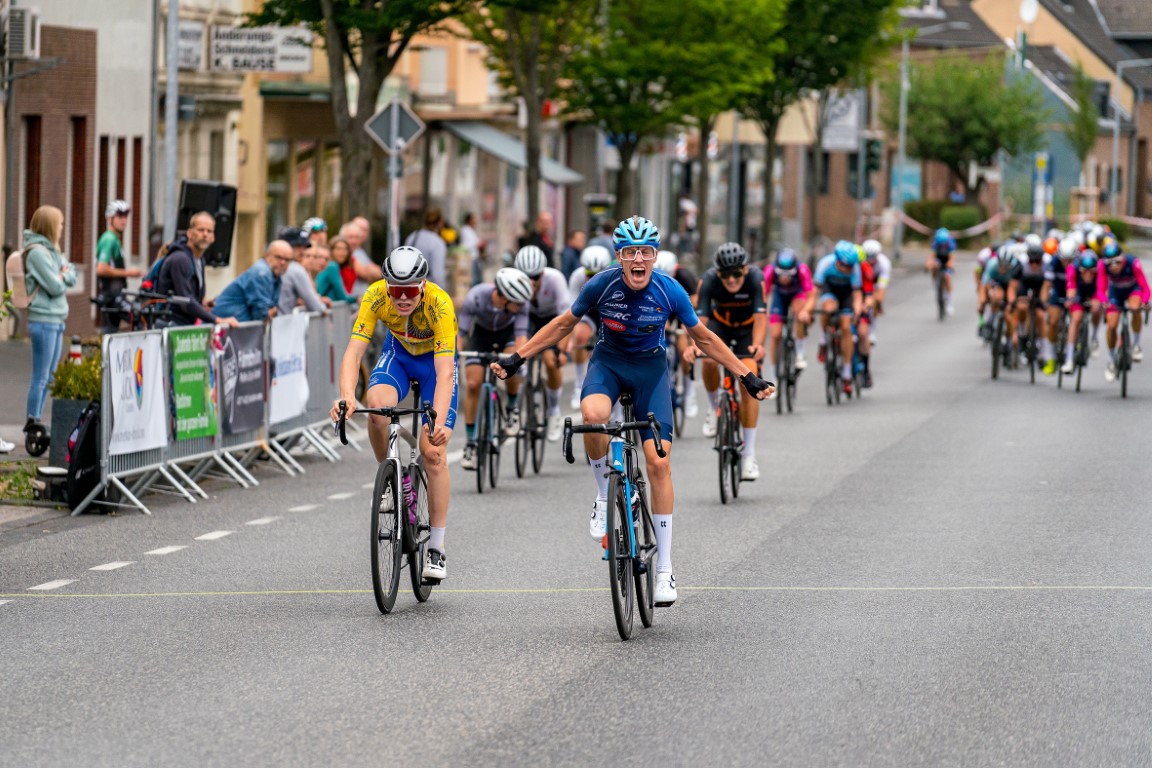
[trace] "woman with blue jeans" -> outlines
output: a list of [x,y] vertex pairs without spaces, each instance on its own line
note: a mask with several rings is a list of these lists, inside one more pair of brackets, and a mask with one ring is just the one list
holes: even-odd
[[61,357],[64,328],[68,316],[67,289],[75,285],[77,278],[74,268],[61,253],[58,245],[63,226],[63,213],[55,206],[42,206],[34,212],[23,240],[26,288],[31,300],[29,306],[29,332],[32,342],[32,375],[27,398],[27,420],[25,432],[34,424],[40,422],[43,409],[56,366]]

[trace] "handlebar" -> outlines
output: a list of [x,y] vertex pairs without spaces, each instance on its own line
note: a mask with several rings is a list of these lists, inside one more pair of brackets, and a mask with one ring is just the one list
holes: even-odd
[[474,351],[465,350],[457,353],[460,358],[473,358],[481,360],[486,363],[497,362],[505,355],[503,353],[494,351],[490,352]]
[[562,449],[566,461],[570,464],[576,462],[572,450],[572,434],[577,433],[585,433],[606,434],[617,438],[625,432],[647,429],[651,431],[654,437],[654,443],[657,454],[660,458],[665,458],[667,453],[662,444],[660,437],[661,424],[656,418],[653,412],[648,412],[646,420],[641,421],[623,422],[610,422],[603,424],[587,424],[574,426],[570,417],[565,419],[563,436]]
[[[423,414],[427,420],[429,433],[434,432],[437,415],[430,402],[425,400],[420,408],[401,408],[397,406],[390,406],[378,408],[360,408],[355,412],[371,415],[378,415],[393,419],[415,414]],[[349,445],[346,436],[347,401],[341,400],[338,404],[338,418],[333,424],[335,432],[343,445]]]

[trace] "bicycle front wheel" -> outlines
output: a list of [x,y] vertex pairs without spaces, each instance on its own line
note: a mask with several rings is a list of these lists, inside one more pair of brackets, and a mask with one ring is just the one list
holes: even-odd
[[488,405],[489,391],[485,386],[481,391],[476,417],[477,417],[475,434],[476,484],[478,493],[483,493],[487,471],[488,459],[491,448],[491,434],[492,426],[489,420],[490,409]]
[[619,476],[614,475],[609,479],[607,521],[607,555],[614,615],[618,632],[622,640],[628,640],[632,633],[634,618],[634,576],[631,552],[632,543],[631,532],[627,522],[629,501],[626,497],[624,484]]
[[372,516],[371,529],[371,553],[373,590],[378,609],[386,615],[393,609],[397,595],[401,563],[402,545],[400,527],[401,491],[394,462],[386,461],[379,464],[374,485],[371,507]]
[[428,500],[427,478],[422,465],[418,463],[410,466],[408,471],[412,484],[414,496],[414,520],[408,520],[410,543],[408,561],[411,584],[416,599],[420,602],[429,600],[433,584],[424,581],[422,572],[427,553],[427,549],[430,532],[430,522]]
[[[504,421],[501,409],[494,403],[491,409],[493,417],[490,423],[489,449],[487,457],[489,486],[495,490],[498,480],[501,448],[504,441]],[[478,464],[478,469],[483,466]]]
[[530,426],[529,437],[531,445],[532,466],[534,474],[539,474],[541,469],[545,450],[547,422],[547,394],[545,386],[538,382],[533,388],[529,405],[530,419]]
[[636,600],[642,624],[646,629],[653,625],[655,563],[656,549],[654,527],[645,489],[638,485],[634,479],[637,502],[633,510],[633,525],[637,554],[634,564],[634,577]]
[[732,476],[729,465],[731,460],[730,455],[733,449],[731,424],[732,420],[732,407],[731,398],[727,391],[722,391],[719,406],[715,447],[718,459],[720,501],[725,505],[733,491],[731,482]]

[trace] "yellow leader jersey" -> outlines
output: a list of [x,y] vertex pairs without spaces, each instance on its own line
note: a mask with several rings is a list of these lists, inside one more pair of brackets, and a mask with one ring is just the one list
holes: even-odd
[[458,327],[453,302],[445,291],[431,282],[427,282],[421,300],[411,315],[406,317],[399,314],[388,292],[385,279],[372,284],[364,296],[353,328],[352,337],[368,341],[372,339],[377,321],[384,323],[387,328],[409,353],[415,356],[431,353],[438,355],[455,355]]

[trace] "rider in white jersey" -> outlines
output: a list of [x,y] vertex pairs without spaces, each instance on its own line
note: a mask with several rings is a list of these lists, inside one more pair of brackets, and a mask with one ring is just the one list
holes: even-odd
[[[533,245],[526,245],[517,254],[513,265],[530,277],[533,287],[533,295],[528,305],[531,335],[551,321],[568,310],[571,302],[567,281],[559,270],[547,266],[547,258],[541,249]],[[563,427],[560,415],[560,398],[563,381],[562,374],[563,358],[557,354],[558,350],[548,350],[541,356],[544,364],[547,395],[547,440],[554,443],[560,439]],[[583,270],[576,270],[575,275]]]

